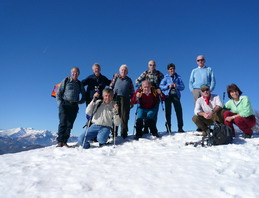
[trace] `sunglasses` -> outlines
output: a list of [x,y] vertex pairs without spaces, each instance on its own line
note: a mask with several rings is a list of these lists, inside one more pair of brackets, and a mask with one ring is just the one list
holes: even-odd
[[197,62],[204,61],[206,59],[198,59]]
[[149,66],[155,66],[155,64],[149,64]]
[[200,90],[203,92],[211,90],[208,88],[206,89]]

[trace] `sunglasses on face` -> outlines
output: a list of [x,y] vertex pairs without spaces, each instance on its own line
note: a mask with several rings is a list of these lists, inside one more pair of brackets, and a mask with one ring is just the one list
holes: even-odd
[[149,64],[149,66],[155,66],[155,64]]
[[204,61],[206,59],[198,59],[197,62]]
[[208,88],[206,89],[200,90],[203,92],[211,90]]

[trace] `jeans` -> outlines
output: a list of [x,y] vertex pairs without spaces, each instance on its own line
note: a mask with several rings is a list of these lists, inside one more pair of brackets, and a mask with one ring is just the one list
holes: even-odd
[[141,118],[142,119],[149,119],[156,120],[157,118],[156,119],[158,108],[159,107],[157,104],[154,108],[148,109],[144,109],[139,107],[137,111],[137,119]]
[[[80,135],[78,139],[78,143],[86,149],[90,148],[90,140],[91,140],[97,137],[97,141],[101,144],[105,144],[107,142],[109,135],[111,131],[111,129],[110,127],[102,126],[93,124],[87,129],[86,129],[87,131],[82,134]],[[85,137],[85,143],[83,146],[84,138]],[[86,137],[84,136],[86,135]],[[87,135],[86,133],[87,132]]]

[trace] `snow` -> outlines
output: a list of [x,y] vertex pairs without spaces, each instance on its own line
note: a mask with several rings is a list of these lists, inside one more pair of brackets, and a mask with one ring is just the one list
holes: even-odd
[[259,136],[257,132],[252,139],[243,139],[240,132],[233,144],[206,148],[202,147],[185,146],[185,142],[201,140],[201,136],[196,136],[194,131],[184,133],[174,133],[170,136],[163,133],[162,139],[156,139],[151,137],[143,138],[138,141],[133,141],[131,136],[126,143],[117,136],[117,144],[114,149],[112,144],[99,148],[95,142],[90,149],[84,151],[81,147],[69,148],[57,148],[53,146],[12,154],[0,155],[0,191],[2,196],[7,197],[35,198],[76,197],[86,197],[97,198],[102,197],[158,198],[171,197],[182,198],[197,197],[201,198],[205,197],[236,198],[246,197],[248,198],[259,197],[259,190],[258,186],[259,178],[259,160],[257,156],[259,151]]

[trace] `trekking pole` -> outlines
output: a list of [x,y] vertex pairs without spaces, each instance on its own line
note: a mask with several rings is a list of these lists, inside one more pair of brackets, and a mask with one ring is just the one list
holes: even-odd
[[94,111],[96,104],[94,101],[93,109],[93,113],[89,119],[87,123],[83,128],[85,128],[87,125],[87,127],[84,137],[82,146],[84,149],[84,147],[86,140],[86,135],[87,137],[89,126],[90,128],[91,121],[94,115]]
[[90,119],[89,117],[88,123],[83,127],[84,129],[87,125],[87,127],[84,137],[82,145],[83,149],[86,141],[86,137],[88,133],[88,130],[90,126],[92,116]]
[[161,95],[159,95],[160,103],[161,101],[162,111],[164,112],[163,115],[164,113],[165,123],[166,127],[168,132],[169,132],[169,135],[171,135],[171,131],[168,124],[166,116],[166,113],[164,108],[162,98],[161,100]]
[[223,92],[223,104],[224,106],[225,96],[225,92]]
[[135,114],[134,124],[133,133],[133,137],[135,135],[136,125],[137,116],[137,112],[139,107],[139,100],[138,100],[136,109]]

